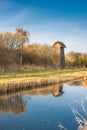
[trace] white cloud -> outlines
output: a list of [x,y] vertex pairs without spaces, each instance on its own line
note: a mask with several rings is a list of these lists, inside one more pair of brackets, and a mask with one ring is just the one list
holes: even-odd
[[26,11],[24,10],[20,12],[14,16],[9,19],[10,20],[2,21],[0,19],[0,26],[4,26],[12,24],[15,22],[16,22],[22,19],[26,13]]
[[[87,30],[85,29],[81,26],[79,24],[67,22],[57,22],[59,21],[55,22],[45,23],[44,22],[40,24],[35,24],[37,23],[33,24],[31,23],[30,25],[26,24],[25,29],[30,31],[31,36],[30,37],[30,43],[36,42],[39,43],[43,44],[46,43],[52,45],[55,41],[59,40],[65,43],[67,47],[65,50],[66,50],[66,53],[73,50],[74,51],[83,52],[87,52]],[[15,25],[11,26],[9,25],[15,21],[17,25],[17,22],[21,21],[24,16],[26,12],[27,11],[21,11],[21,12],[14,17],[12,17],[9,21],[8,19],[7,23],[2,23],[3,27],[0,28],[0,30],[5,30],[10,31],[8,30],[13,31],[15,29]],[[1,22],[0,25],[1,27]]]
[[73,51],[83,52],[87,52],[87,30],[83,28],[82,30],[82,27],[80,25],[72,23],[65,23],[61,22],[63,23],[56,23],[52,24],[54,23],[50,24],[52,23],[41,25],[43,26],[39,25],[31,26],[30,28],[31,36],[31,40],[29,41],[34,42],[42,43],[47,43],[51,45],[56,41],[59,40],[63,41],[66,45],[67,46],[66,51],[67,52],[74,50]]
[[21,26],[21,23],[23,22],[21,22],[23,19],[26,13],[26,10],[23,10],[18,13],[14,15],[16,16],[9,17],[11,18],[5,21],[1,21],[0,19],[0,31],[4,31],[2,32],[7,31],[12,31],[12,33],[17,26]]

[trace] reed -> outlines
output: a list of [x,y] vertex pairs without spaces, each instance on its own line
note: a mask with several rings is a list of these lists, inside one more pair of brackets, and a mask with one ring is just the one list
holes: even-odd
[[19,72],[5,73],[0,73],[0,94],[10,93],[12,92],[16,92],[22,90],[26,90],[39,87],[45,87],[49,85],[53,85],[58,83],[62,83],[78,79],[85,78],[83,77],[87,78],[87,71],[82,69],[83,70],[76,69],[72,70],[68,70],[66,69],[64,70],[51,70],[43,71],[45,70],[40,71],[42,70],[34,71],[26,71],[28,72],[24,71]]

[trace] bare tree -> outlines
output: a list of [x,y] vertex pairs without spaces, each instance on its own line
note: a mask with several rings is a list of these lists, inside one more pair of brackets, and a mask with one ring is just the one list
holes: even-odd
[[23,60],[23,48],[24,44],[28,44],[29,42],[29,37],[30,35],[28,31],[24,30],[21,28],[16,28],[16,33],[14,34],[15,38],[15,44],[16,42],[15,47],[18,48],[18,46],[21,50],[20,57],[20,64],[22,64]]

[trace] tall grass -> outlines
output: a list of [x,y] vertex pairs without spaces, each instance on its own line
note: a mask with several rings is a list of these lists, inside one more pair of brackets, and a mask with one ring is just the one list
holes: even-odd
[[62,70],[48,70],[44,71],[46,70],[26,71],[20,71],[16,72],[0,73],[0,94],[5,93],[17,91],[33,88],[44,86],[53,85],[53,84],[62,83],[69,81],[76,80],[74,79],[79,79],[85,77],[87,77],[87,71],[82,69],[77,69],[71,70],[66,69]]
[[[76,123],[78,127],[77,130],[87,130],[87,97],[83,98],[85,99],[77,100],[75,99],[76,104],[80,105],[79,106],[78,108],[70,106],[70,108],[74,116],[75,122]],[[71,130],[67,128],[62,124],[62,123],[59,123],[57,127],[61,130]]]

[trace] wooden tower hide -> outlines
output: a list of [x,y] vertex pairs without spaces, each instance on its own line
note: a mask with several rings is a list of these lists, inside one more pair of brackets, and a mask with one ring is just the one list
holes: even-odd
[[64,45],[65,44],[60,41],[58,41],[54,43],[53,46],[53,47],[55,50],[56,55],[60,56],[59,57],[59,67],[61,68],[65,68],[65,59],[64,48],[66,48],[66,46]]

